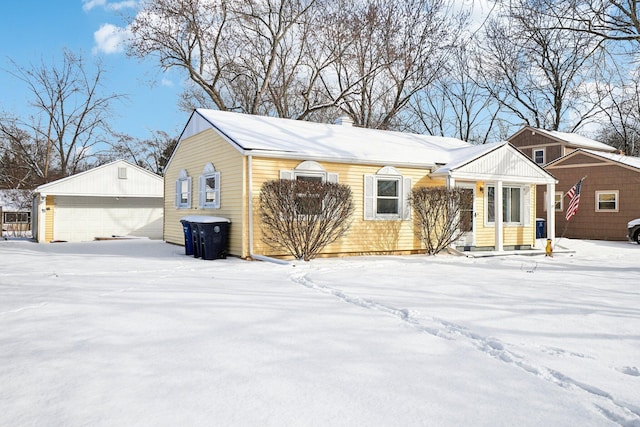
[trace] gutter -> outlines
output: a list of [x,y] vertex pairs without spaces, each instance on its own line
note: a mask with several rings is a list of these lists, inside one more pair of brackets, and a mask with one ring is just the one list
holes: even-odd
[[253,218],[253,197],[252,174],[252,155],[247,155],[248,163],[248,220],[249,242],[249,254],[251,258],[261,261],[270,262],[281,265],[289,265],[288,261],[278,259],[258,254],[254,254],[253,249],[253,233],[254,229]]

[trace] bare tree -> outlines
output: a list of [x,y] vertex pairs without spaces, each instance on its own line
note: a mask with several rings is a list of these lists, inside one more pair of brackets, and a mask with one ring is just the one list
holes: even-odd
[[538,0],[534,3],[536,11],[550,17],[554,18],[554,28],[593,35],[604,41],[620,42],[625,45],[629,42],[628,46],[631,51],[637,52],[640,48],[640,12],[638,0],[573,0],[569,1],[557,0]]
[[508,135],[500,135],[499,127],[501,107],[489,91],[478,84],[479,78],[473,65],[474,55],[470,53],[471,39],[454,51],[447,66],[447,72],[443,73],[433,83],[417,93],[410,103],[411,108],[407,121],[411,123],[410,129],[415,132],[425,132],[432,135],[448,136],[478,144],[482,144],[492,140],[504,139]]
[[557,29],[547,16],[533,8],[534,2],[527,0],[511,1],[504,14],[489,21],[484,34],[485,42],[477,61],[480,67],[478,75],[483,77],[482,84],[502,106],[505,112],[515,117],[519,125],[526,124],[536,127],[557,130],[561,127],[575,130],[599,112],[600,101],[590,89],[589,84],[599,77],[594,73],[599,71],[599,44],[593,35]]
[[324,247],[334,242],[346,233],[350,227],[354,208],[350,187],[342,184],[299,180],[276,180],[263,183],[260,195],[260,213],[264,242],[273,248],[279,250],[283,249],[296,258],[307,261],[316,257]]
[[22,158],[24,164],[29,168],[28,175],[41,183],[85,169],[101,144],[106,143],[111,132],[108,124],[112,102],[124,97],[124,95],[103,92],[101,85],[104,79],[104,70],[99,61],[92,70],[87,66],[80,55],[64,50],[60,64],[54,60],[52,64],[43,63],[27,67],[21,66],[14,62],[11,74],[26,85],[32,97],[31,103],[33,114],[25,118],[17,118],[5,113],[0,116],[0,131],[5,149],[9,148]]
[[412,205],[415,215],[417,237],[421,239],[429,255],[434,255],[445,249],[462,236],[465,230],[469,229],[469,223],[472,219],[463,214],[462,207],[467,206],[472,202],[472,193],[458,188],[434,187],[421,187],[412,189]]
[[164,169],[177,143],[178,138],[163,131],[153,131],[151,137],[147,139],[139,139],[123,134],[118,135],[115,143],[111,144],[112,149],[100,156],[100,162],[106,162],[118,159],[124,159],[155,173],[160,175],[164,175]]
[[342,111],[351,117],[357,126],[386,129],[400,127],[399,116],[416,93],[429,85],[445,71],[445,64],[456,43],[467,16],[460,12],[453,13],[452,3],[446,0],[408,0],[400,2],[393,0],[377,0],[366,2],[354,2],[342,1],[331,25],[324,27],[326,38],[339,45],[342,53],[332,65],[336,82],[326,82],[327,91]]

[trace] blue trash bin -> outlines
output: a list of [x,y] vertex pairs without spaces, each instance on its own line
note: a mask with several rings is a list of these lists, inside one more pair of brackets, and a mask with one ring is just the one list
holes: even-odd
[[541,218],[536,218],[536,237],[537,239],[544,238],[546,237],[545,224],[546,220]]
[[194,247],[193,236],[191,224],[187,219],[181,219],[181,223],[183,227],[185,248],[185,255],[192,255]]

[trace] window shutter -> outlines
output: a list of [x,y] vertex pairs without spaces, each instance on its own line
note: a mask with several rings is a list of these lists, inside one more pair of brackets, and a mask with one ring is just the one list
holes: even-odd
[[375,205],[375,195],[374,193],[375,179],[374,175],[364,175],[364,220],[371,220],[375,219],[374,207]]
[[199,185],[198,186],[199,191],[198,192],[198,208],[202,209],[203,208],[204,208],[206,197],[206,178],[204,175],[200,175],[198,181]]
[[220,208],[220,187],[221,189],[220,180],[220,172],[216,172],[214,175],[215,183],[215,189],[214,193],[215,201],[214,208],[217,208],[216,209]]
[[531,189],[530,185],[526,185],[528,186],[523,187],[522,191],[523,203],[523,226],[529,226],[531,222],[531,199],[530,201],[531,195]]
[[181,189],[181,180],[176,180],[175,185],[175,190],[174,205],[176,208],[180,207],[180,203],[181,195],[180,193]]
[[334,183],[338,183],[338,174],[336,173],[327,173],[327,182]]
[[283,180],[292,180],[294,177],[293,171],[289,170],[280,170],[280,179]]
[[412,191],[412,182],[411,178],[403,178],[403,197],[402,204],[403,202],[402,209],[403,209],[402,214],[402,220],[410,220],[412,211],[411,207]]
[[187,192],[187,208],[191,208],[192,198],[192,177],[189,176],[187,179],[188,184],[187,187],[188,191]]

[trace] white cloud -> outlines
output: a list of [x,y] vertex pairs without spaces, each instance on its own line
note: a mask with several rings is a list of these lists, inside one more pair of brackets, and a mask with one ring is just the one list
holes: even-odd
[[162,78],[161,83],[162,86],[169,87],[173,87],[174,85],[173,81],[170,81],[172,80],[166,78]]
[[128,29],[109,24],[103,24],[94,34],[95,45],[93,49],[94,53],[102,52],[108,54],[118,53],[124,50],[126,40],[130,37],[130,33]]
[[107,0],[83,0],[83,11],[87,12],[97,7],[101,7],[107,10],[112,11],[118,11],[127,8],[134,8],[138,2],[135,0],[127,0],[116,2],[107,3]]

